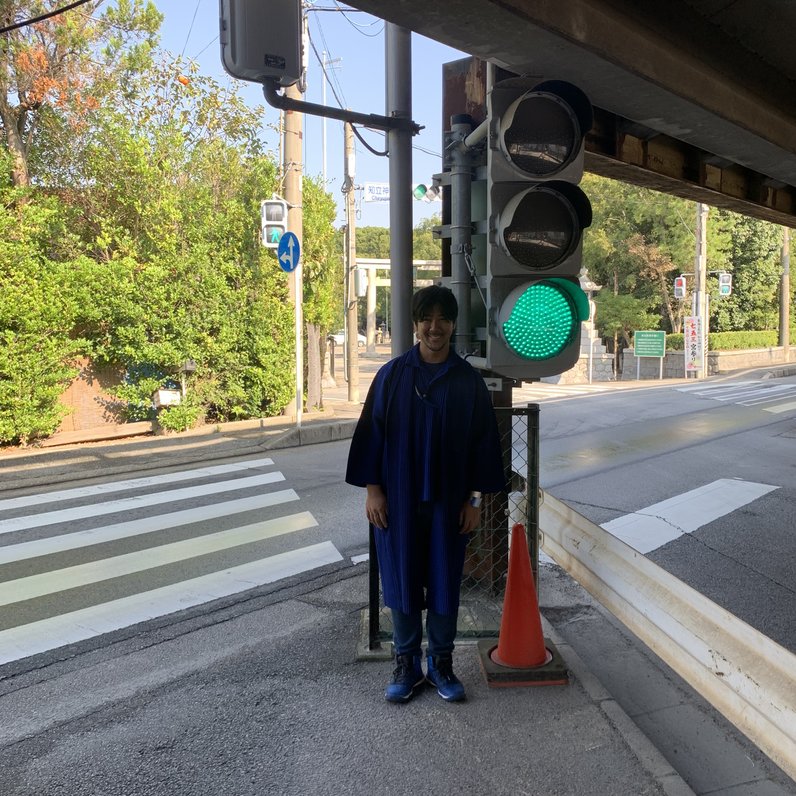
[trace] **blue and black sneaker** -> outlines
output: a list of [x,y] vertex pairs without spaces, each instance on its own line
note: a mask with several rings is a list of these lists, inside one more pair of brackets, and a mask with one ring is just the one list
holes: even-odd
[[385,695],[386,700],[392,702],[405,702],[412,698],[417,688],[422,685],[425,679],[422,669],[420,656],[408,654],[395,656],[396,666],[393,673],[393,678],[386,688]]
[[465,699],[465,690],[463,685],[453,672],[451,655],[427,655],[427,680],[436,687],[439,695],[446,701],[461,701]]

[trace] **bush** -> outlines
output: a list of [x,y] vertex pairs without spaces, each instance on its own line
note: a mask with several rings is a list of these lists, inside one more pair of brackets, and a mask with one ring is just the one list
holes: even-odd
[[181,432],[189,429],[196,425],[199,419],[203,414],[203,409],[198,406],[193,406],[187,403],[164,408],[160,411],[157,418],[159,426],[166,431],[175,432]]

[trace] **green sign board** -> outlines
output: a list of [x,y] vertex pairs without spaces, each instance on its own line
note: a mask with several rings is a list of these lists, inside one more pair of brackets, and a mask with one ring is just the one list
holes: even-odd
[[665,356],[665,339],[666,335],[665,331],[653,330],[655,331],[636,331],[633,338],[634,348],[634,353],[636,357],[656,357],[661,358]]

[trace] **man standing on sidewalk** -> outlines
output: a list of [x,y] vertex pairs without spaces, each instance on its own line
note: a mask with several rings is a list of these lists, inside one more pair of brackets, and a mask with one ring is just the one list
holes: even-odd
[[[483,378],[452,349],[451,342],[459,309],[451,290],[435,285],[416,291],[412,301],[412,316],[417,343],[411,350],[385,364],[375,376],[352,440],[346,477],[348,483],[367,488],[366,514],[374,533],[385,604],[392,610],[396,667],[385,694],[388,701],[406,702],[427,677],[444,700],[457,701],[465,698],[464,687],[453,672],[452,662],[465,549],[471,533],[479,526],[482,493],[500,491],[506,487],[496,419]],[[421,668],[422,610],[427,609],[427,676]]]

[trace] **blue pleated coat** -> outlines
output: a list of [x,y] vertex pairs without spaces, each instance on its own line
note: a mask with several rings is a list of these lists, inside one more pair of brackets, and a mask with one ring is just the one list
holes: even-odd
[[[374,528],[374,532],[385,605],[409,614],[424,608],[447,615],[457,612],[465,549],[470,536],[459,533],[459,513],[471,490],[492,493],[506,488],[497,422],[483,378],[453,350],[430,382],[424,384],[418,345],[384,365],[374,378],[351,443],[345,481],[354,485],[381,484],[387,498],[388,529]],[[432,488],[433,518],[430,539],[424,540],[425,550],[417,548],[421,541],[415,526],[417,504]]]

